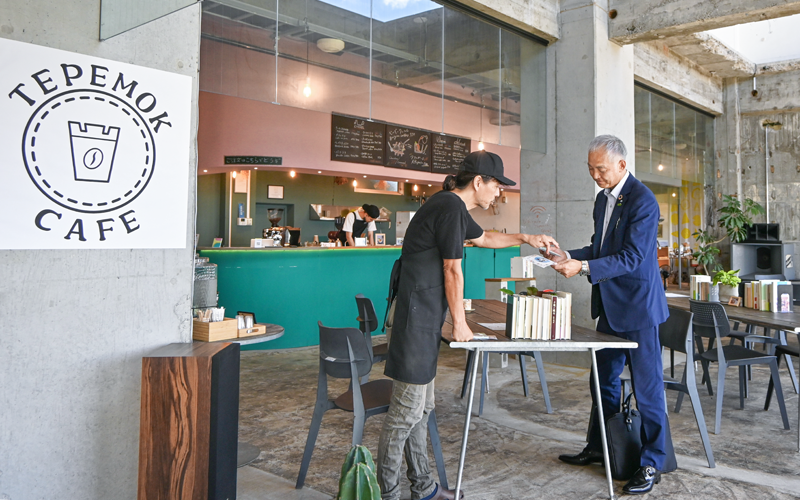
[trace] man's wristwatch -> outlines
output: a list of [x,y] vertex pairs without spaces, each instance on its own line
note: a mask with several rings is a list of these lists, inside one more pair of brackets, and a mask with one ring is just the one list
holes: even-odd
[[590,274],[589,269],[588,261],[584,260],[582,261],[581,262],[581,269],[579,273],[580,276],[586,276]]

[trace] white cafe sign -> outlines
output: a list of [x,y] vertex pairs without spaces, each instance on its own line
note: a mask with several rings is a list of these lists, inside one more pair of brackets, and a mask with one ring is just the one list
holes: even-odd
[[83,249],[184,248],[186,244],[187,196],[188,186],[192,81],[190,77],[0,38],[0,220],[0,249]]

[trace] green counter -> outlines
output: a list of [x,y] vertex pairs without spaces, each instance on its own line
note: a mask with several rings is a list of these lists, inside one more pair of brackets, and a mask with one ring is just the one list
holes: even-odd
[[[249,346],[242,346],[242,350],[276,349],[318,345],[317,320],[330,327],[358,327],[355,294],[362,293],[373,301],[379,318],[384,318],[389,276],[394,262],[400,255],[401,247],[379,248],[309,249],[204,249],[199,254],[218,266],[219,305],[226,308],[226,316],[233,317],[237,311],[255,312],[257,322],[278,324],[285,328],[285,335],[277,340]],[[519,256],[519,247],[498,250],[466,247],[462,264],[465,280],[465,298],[485,299],[485,278],[508,277],[510,270],[510,257]]]

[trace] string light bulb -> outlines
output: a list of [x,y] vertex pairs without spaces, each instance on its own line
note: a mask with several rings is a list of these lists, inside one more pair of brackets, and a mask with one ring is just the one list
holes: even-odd
[[674,191],[672,194],[672,197],[676,197],[677,195]]
[[236,171],[232,171],[231,176],[231,177],[235,179],[237,174],[237,172]]
[[483,142],[482,141],[478,143],[478,150],[482,151],[485,150],[485,146]]
[[353,181],[353,187],[357,187],[357,181],[355,178]]
[[659,171],[663,171],[664,170],[664,166],[663,164],[659,164],[657,168]]
[[296,172],[293,170],[291,170],[289,174],[291,178],[294,178],[296,176]]
[[415,184],[413,187],[413,191],[416,191],[414,192],[418,191],[418,186]]

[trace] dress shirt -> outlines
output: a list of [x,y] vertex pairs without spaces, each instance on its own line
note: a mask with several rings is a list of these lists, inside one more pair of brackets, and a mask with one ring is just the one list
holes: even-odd
[[615,204],[624,185],[630,175],[630,172],[626,170],[626,173],[619,183],[612,189],[604,189],[604,192],[607,198],[606,208],[604,218],[603,229],[600,248],[602,248],[607,231],[607,227],[609,223]]

